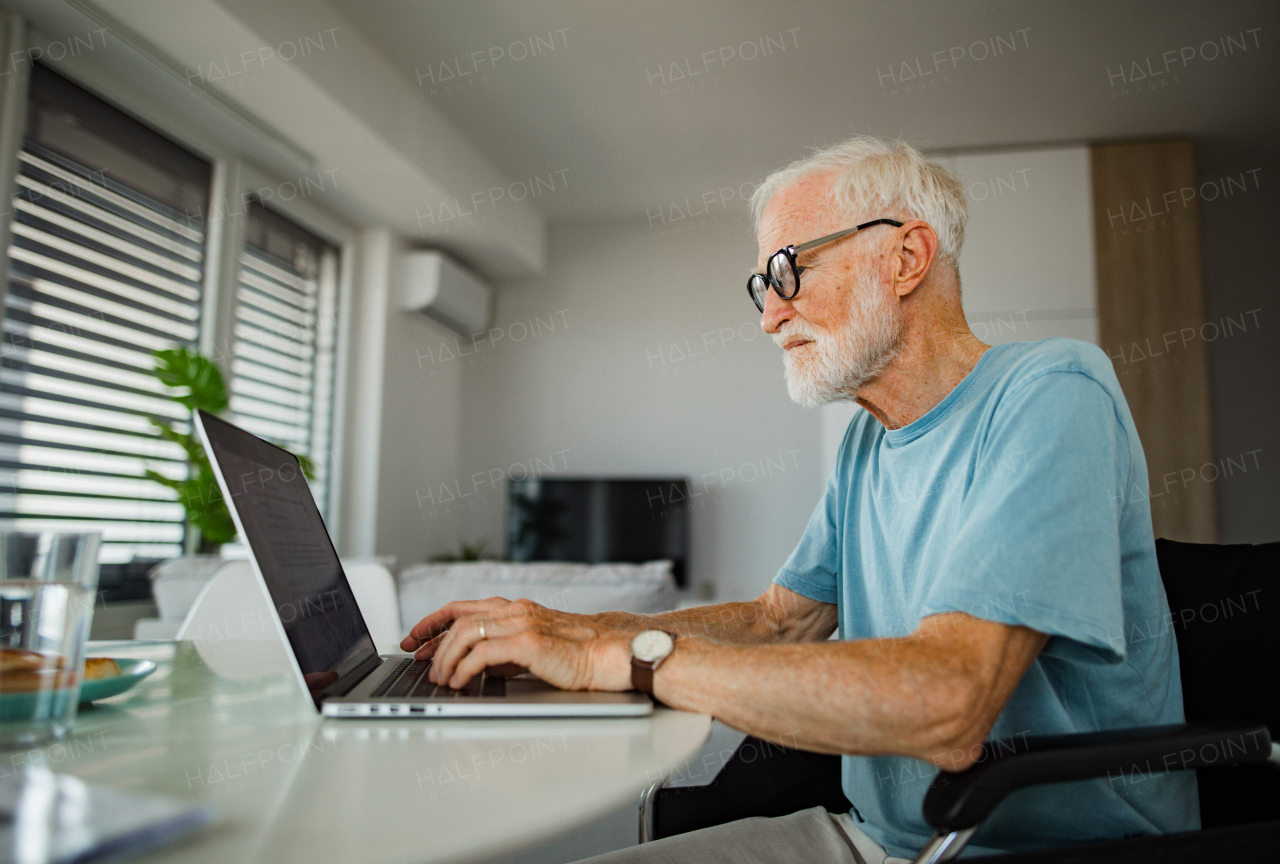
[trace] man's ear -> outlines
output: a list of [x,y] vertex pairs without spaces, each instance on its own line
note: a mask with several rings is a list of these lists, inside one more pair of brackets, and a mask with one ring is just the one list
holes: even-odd
[[901,230],[900,241],[892,253],[894,289],[896,294],[901,297],[909,295],[925,278],[929,272],[938,250],[938,240],[935,232],[928,223],[920,220],[910,220]]

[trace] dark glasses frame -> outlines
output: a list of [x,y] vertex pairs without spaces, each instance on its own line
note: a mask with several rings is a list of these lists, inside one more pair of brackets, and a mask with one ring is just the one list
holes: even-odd
[[757,309],[763,314],[767,292],[770,287],[784,300],[791,300],[798,294],[800,283],[800,274],[807,268],[797,265],[797,254],[840,239],[863,229],[881,224],[887,224],[900,228],[904,223],[888,218],[880,218],[797,245],[784,247],[770,256],[766,263],[765,274],[755,273],[749,277],[747,285],[748,293]]

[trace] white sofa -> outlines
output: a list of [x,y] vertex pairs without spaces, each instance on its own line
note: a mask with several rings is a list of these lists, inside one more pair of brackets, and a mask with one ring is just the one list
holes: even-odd
[[[394,581],[381,560],[343,560],[355,596],[381,650],[390,650],[419,620],[452,600],[467,600],[501,596],[511,599],[526,598],[558,610],[582,613],[617,610],[648,614],[676,609],[677,595],[670,560],[639,564],[603,564],[479,562],[412,566],[401,571]],[[247,563],[210,559],[185,559],[160,566],[152,575],[153,593],[161,616],[136,622],[135,639],[173,639],[213,575],[240,567],[247,571]]]
[[671,561],[655,561],[642,564],[599,564],[480,562],[412,566],[401,571],[397,577],[401,625],[405,633],[421,619],[452,600],[472,600],[498,596],[510,599],[526,598],[553,609],[584,614],[613,610],[652,614],[676,608],[677,596]]

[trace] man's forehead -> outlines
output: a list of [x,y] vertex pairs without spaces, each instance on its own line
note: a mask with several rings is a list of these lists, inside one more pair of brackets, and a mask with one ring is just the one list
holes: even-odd
[[838,221],[834,205],[830,198],[830,174],[809,176],[775,194],[767,206],[761,220],[758,238],[762,258],[784,245],[801,243],[825,233],[840,230],[844,225],[834,225]]

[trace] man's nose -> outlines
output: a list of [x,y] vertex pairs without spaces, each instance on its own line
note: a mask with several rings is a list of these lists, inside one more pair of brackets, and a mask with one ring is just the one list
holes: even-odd
[[782,325],[794,316],[794,311],[791,301],[782,299],[771,287],[765,294],[765,307],[761,321],[762,330],[771,335],[778,333]]

